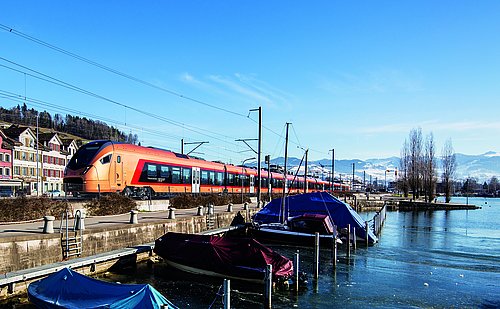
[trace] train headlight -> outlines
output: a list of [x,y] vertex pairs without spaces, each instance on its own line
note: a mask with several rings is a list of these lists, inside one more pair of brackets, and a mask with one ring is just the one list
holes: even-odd
[[81,174],[81,175],[85,175],[90,169],[92,166],[93,165],[89,165],[85,167]]

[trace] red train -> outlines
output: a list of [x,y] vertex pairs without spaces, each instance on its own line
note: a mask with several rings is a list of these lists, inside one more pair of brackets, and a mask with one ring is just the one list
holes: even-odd
[[[135,197],[143,197],[184,193],[256,193],[258,184],[257,169],[207,161],[190,157],[185,155],[165,150],[109,141],[93,141],[82,146],[75,154],[67,165],[63,181],[67,192],[87,194],[108,193],[115,192]],[[268,193],[270,189],[274,193],[282,193],[284,174],[262,170],[261,175],[262,180],[261,193]],[[296,177],[287,174],[287,186],[290,193],[304,192],[304,177]],[[308,191],[331,190],[331,184],[326,181],[308,177]],[[335,191],[347,190],[347,186],[335,183]]]

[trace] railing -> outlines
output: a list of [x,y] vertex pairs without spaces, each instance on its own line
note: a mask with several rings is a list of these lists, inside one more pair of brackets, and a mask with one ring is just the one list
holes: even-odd
[[380,233],[386,218],[387,208],[387,204],[385,203],[383,207],[375,214],[372,220],[373,220],[373,230],[375,234],[375,235],[379,236]]

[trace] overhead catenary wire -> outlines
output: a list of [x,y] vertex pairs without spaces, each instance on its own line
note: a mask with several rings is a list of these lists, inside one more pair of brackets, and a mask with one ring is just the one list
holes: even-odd
[[[28,102],[33,105],[43,107],[55,112],[60,112],[61,110],[79,115],[85,116],[111,123],[116,125],[117,127],[129,129],[140,130],[159,137],[167,137],[171,140],[176,142],[180,140],[180,136],[171,135],[167,134],[163,131],[154,130],[130,124],[124,125],[120,122],[116,120],[73,109],[69,108],[59,105],[35,99],[28,97],[24,98],[22,95],[3,90],[0,89],[0,96],[20,103],[24,103]],[[218,147],[213,145],[209,148],[218,148],[235,154],[239,153],[233,149],[225,147]],[[239,144],[231,143],[233,147],[234,146],[240,146]],[[218,153],[215,154],[219,155]]]
[[24,33],[2,24],[0,24],[0,28],[8,32],[16,35],[66,55],[109,72],[139,83],[164,92],[192,102],[207,106],[208,107],[222,111],[238,116],[245,117],[243,114],[226,109],[200,100],[187,96],[177,92],[151,83],[139,78],[117,70],[84,57],[72,52],[66,50],[29,35]]
[[[159,86],[132,75],[125,73],[72,52],[17,30],[4,24],[0,24],[0,29],[50,49],[88,64],[122,77],[144,85],[161,91],[185,100],[212,108],[221,111],[231,114],[247,118],[256,123],[256,121],[248,116],[238,112],[234,111],[203,101],[164,87]],[[265,125],[261,125],[264,129],[272,133],[276,136],[282,139],[284,137]],[[118,102],[115,101],[114,103],[126,108],[139,112],[139,109],[126,105],[122,105]],[[149,116],[166,122],[173,121],[169,119],[159,119],[161,116],[149,113]],[[311,149],[309,150],[329,156],[327,152]],[[290,141],[293,144],[300,146],[300,143],[297,136],[297,143]],[[214,134],[220,134],[215,132],[210,132]],[[195,132],[199,134],[204,134],[200,132]],[[143,114],[148,115],[144,111]]]
[[[169,89],[154,84],[137,77],[133,76],[92,60],[60,47],[54,45],[32,36],[17,30],[4,24],[0,24],[0,29],[28,40],[68,56],[101,69],[125,78],[150,87],[159,90],[186,100],[212,108],[218,110],[235,115],[248,118],[255,123],[257,123],[257,121],[243,114],[197,99],[191,97]],[[264,125],[262,127],[273,134],[278,137],[283,138],[280,134],[268,127]],[[320,151],[314,151],[319,153],[328,154]]]
[[[208,135],[206,132],[226,138],[234,139],[234,137],[227,136],[219,133],[189,125],[155,114],[148,112],[142,110],[108,98],[90,91],[86,90],[74,85],[65,82],[53,77],[29,68],[4,58],[0,56],[0,60],[10,63],[30,72],[35,73],[34,75],[21,70],[0,64],[0,66],[22,74],[26,74],[34,78],[58,85],[66,88],[72,90],[100,99],[119,106],[156,119],[167,123],[182,127],[195,133],[215,139],[224,142],[228,142],[223,139]],[[236,143],[230,143],[235,147]]]

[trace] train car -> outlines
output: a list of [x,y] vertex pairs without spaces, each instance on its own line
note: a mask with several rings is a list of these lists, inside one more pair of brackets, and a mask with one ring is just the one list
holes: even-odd
[[[161,149],[141,146],[104,140],[91,142],[82,146],[75,154],[69,162],[65,170],[64,183],[66,192],[71,192],[75,194],[95,194],[115,192],[130,196],[143,198],[158,195],[171,195],[181,193],[233,193],[256,194],[258,185],[258,171],[254,168],[208,161]],[[323,190],[327,190],[328,186],[326,182],[313,178],[296,177],[287,174],[287,187],[289,193],[304,193],[304,182],[308,181],[308,192]],[[261,170],[261,193],[266,194],[271,187],[272,193],[281,193],[285,179],[284,174]]]

